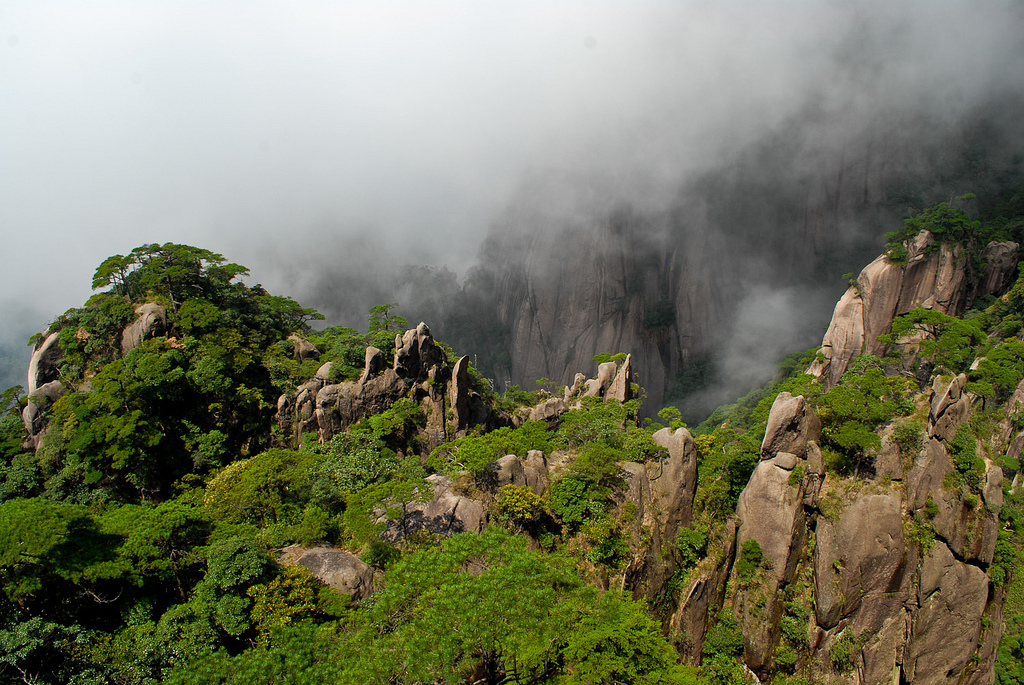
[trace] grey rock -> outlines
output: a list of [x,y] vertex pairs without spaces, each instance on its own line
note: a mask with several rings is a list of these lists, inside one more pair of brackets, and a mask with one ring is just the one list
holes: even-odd
[[568,407],[564,399],[560,398],[550,398],[544,402],[537,405],[531,409],[528,415],[528,420],[535,421],[545,421],[550,425],[556,424],[564,413],[568,411]]
[[308,569],[314,577],[335,590],[350,595],[354,601],[364,599],[372,594],[374,573],[373,568],[350,553],[328,547],[305,548],[297,546],[293,546],[281,550],[281,555],[277,560],[284,566],[299,565]]
[[795,455],[788,452],[779,452],[772,461],[774,465],[787,471],[792,471],[797,465],[800,459]]
[[687,429],[663,428],[652,435],[654,442],[668,450],[668,459],[662,458],[659,464],[647,464],[647,474],[651,488],[651,502],[653,509],[659,512],[659,522],[664,540],[675,540],[678,530],[691,524],[693,503],[696,492],[698,454],[693,438]]
[[166,330],[166,311],[163,306],[155,303],[146,303],[139,305],[135,308],[136,319],[123,330],[120,345],[122,355],[139,346],[144,340],[164,334]]
[[419,381],[427,378],[431,368],[442,364],[445,360],[444,352],[435,343],[429,328],[425,323],[420,322],[416,328],[407,330],[402,336],[396,336],[396,348],[393,367],[400,378]]
[[987,510],[999,514],[1003,504],[1003,473],[1001,468],[995,465],[990,465],[987,469],[983,494]]
[[610,387],[616,374],[617,366],[615,362],[605,362],[598,365],[597,379],[600,389],[599,395],[603,397],[606,396],[608,388]]
[[780,452],[789,452],[801,458],[806,456],[807,442],[819,439],[821,426],[820,421],[803,396],[793,396],[787,392],[781,392],[774,401],[767,422],[765,435],[761,448],[761,459],[770,459]]
[[584,384],[584,388],[583,397],[595,397],[600,396],[602,390],[600,381],[596,379],[587,379]]
[[470,394],[468,378],[469,361],[466,355],[457,360],[453,368],[448,401],[453,413],[452,426],[455,432],[464,431],[470,426]]
[[737,517],[740,521],[737,537],[738,546],[751,539],[757,540],[776,577],[782,582],[789,582],[792,578],[804,533],[803,496],[802,483],[796,487],[789,484],[790,472],[780,468],[770,461],[760,461],[754,470],[747,485],[740,495],[737,507]]
[[320,358],[320,351],[309,341],[294,333],[288,336],[288,340],[293,343],[293,356],[301,361],[316,360]]
[[568,403],[571,398],[578,396],[583,388],[586,381],[587,380],[584,374],[580,373],[576,373],[574,378],[573,385],[565,387],[564,399]]
[[542,495],[547,487],[548,468],[546,459],[543,452],[538,450],[530,450],[527,454],[526,458],[523,463],[524,475],[526,479],[526,483],[533,491],[536,495]]
[[920,608],[916,613],[903,667],[905,682],[912,682],[916,685],[930,685],[934,683],[956,683],[969,663],[979,641],[982,617],[988,595],[988,577],[979,567],[959,562],[941,540],[935,540],[923,561],[918,600]]
[[899,447],[893,438],[894,426],[890,425],[885,428],[881,434],[882,446],[875,463],[876,476],[881,479],[887,477],[892,480],[901,481],[905,475],[905,470],[903,464],[903,456]]
[[51,407],[56,401],[66,393],[66,387],[58,380],[54,380],[35,388],[34,392],[28,395],[28,400],[22,412],[22,418],[28,437],[24,445],[26,449],[37,449],[47,428],[45,417],[45,411]]
[[33,353],[29,365],[27,381],[27,394],[31,396],[40,386],[59,379],[58,364],[64,353],[59,345],[59,332],[55,332],[48,335],[42,343]]
[[1017,275],[1018,244],[1010,241],[1004,242],[989,242],[985,254],[986,270],[979,287],[980,295],[996,295],[1000,294],[1012,286]]
[[903,535],[902,502],[898,491],[882,494],[865,495],[846,508],[835,523],[823,517],[818,519],[815,553],[815,608],[818,625],[827,630],[836,626],[841,619],[849,619],[857,632],[868,629],[869,633],[876,633],[889,618],[896,615],[906,599],[914,568],[913,561],[907,558]]
[[[458,494],[453,491],[451,481],[442,476],[435,474],[426,479],[433,489],[433,496],[428,502],[414,502],[406,505],[404,512],[395,520],[389,521],[382,538],[390,542],[396,542],[418,531],[424,531],[445,536],[449,536],[460,532],[481,532],[485,527],[485,510],[480,502]],[[387,521],[382,515],[381,522]]]
[[368,346],[365,351],[364,368],[359,380],[360,385],[364,384],[371,379],[379,375],[387,366],[387,361],[382,351],[373,346]]
[[496,478],[496,484],[499,488],[506,485],[523,486],[527,485],[527,481],[524,467],[520,459],[515,455],[506,455],[492,463]]
[[606,394],[606,398],[610,399],[614,399],[622,403],[629,401],[632,397],[632,388],[633,378],[631,360],[631,355],[628,354],[615,376]]
[[315,374],[315,378],[325,382],[329,380],[331,371],[335,363],[328,361],[319,367]]

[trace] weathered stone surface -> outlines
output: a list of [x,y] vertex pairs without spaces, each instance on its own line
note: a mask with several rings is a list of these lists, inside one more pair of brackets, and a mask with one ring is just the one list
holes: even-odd
[[530,450],[527,454],[527,456],[523,463],[524,473],[526,480],[526,484],[538,495],[542,495],[547,487],[548,481],[547,477],[548,473],[547,461],[542,451],[536,450]]
[[24,445],[26,449],[37,449],[47,428],[43,412],[67,392],[65,386],[58,380],[54,380],[37,387],[28,397],[26,405],[22,411],[22,418],[28,437]]
[[793,396],[787,392],[781,392],[774,401],[767,422],[765,435],[761,448],[761,459],[770,459],[780,452],[788,452],[802,458],[806,456],[807,442],[819,439],[821,426],[820,421],[803,396]]
[[615,362],[606,362],[599,364],[598,369],[597,379],[600,389],[599,393],[602,397],[606,396],[608,388],[610,387],[616,374],[617,366]]
[[573,385],[565,387],[564,399],[568,403],[571,398],[578,396],[584,387],[587,379],[585,375],[581,373],[576,373],[574,378]]
[[446,536],[461,532],[481,532],[485,527],[485,510],[480,502],[455,493],[449,480],[443,476],[436,474],[426,479],[433,489],[433,496],[428,502],[414,502],[406,505],[404,513],[398,519],[387,522],[387,527],[381,538],[391,542],[396,542],[418,531],[423,531]]
[[469,408],[470,394],[468,378],[468,371],[469,363],[468,356],[463,356],[457,360],[453,368],[449,389],[448,401],[452,411],[452,427],[456,433],[464,431],[471,425]]
[[545,421],[550,425],[556,424],[564,413],[568,411],[568,407],[564,399],[560,398],[550,398],[543,402],[537,405],[530,410],[528,416],[528,420],[535,421]]
[[989,242],[985,254],[986,270],[979,287],[980,295],[995,295],[1003,292],[1013,285],[1017,272],[1018,244],[1010,241],[1004,242]]
[[600,381],[596,379],[589,379],[584,382],[583,389],[583,397],[599,397],[602,390]]
[[736,530],[734,522],[730,520],[726,524],[721,537],[710,542],[708,549],[715,550],[699,563],[697,569],[689,575],[689,581],[681,594],[681,600],[669,623],[671,630],[682,637],[681,654],[690,661],[695,662],[701,658],[704,639],[709,623],[709,616],[723,605],[729,572],[734,555]]
[[855,631],[867,630],[871,633],[878,632],[887,619],[897,614],[905,600],[914,568],[914,561],[907,558],[903,537],[902,500],[899,492],[862,496],[843,511],[836,523],[822,517],[818,518],[815,557],[816,614],[818,625],[827,630],[836,626],[842,618],[851,619]]
[[282,549],[278,562],[284,566],[297,565],[305,567],[320,581],[338,591],[350,595],[353,600],[364,599],[372,594],[374,573],[373,568],[348,552],[327,547],[304,548],[299,546],[292,546]]
[[620,402],[624,403],[632,398],[632,387],[633,379],[631,359],[631,355],[628,354],[615,376],[606,394],[606,398],[618,400]]
[[328,441],[336,434],[346,429],[367,415],[377,414],[387,409],[405,393],[405,385],[392,368],[388,368],[381,374],[363,383],[349,382],[325,385],[317,392],[315,402],[317,423],[320,431],[320,439],[324,442]]
[[320,358],[320,351],[309,341],[296,334],[292,333],[287,339],[293,343],[293,356],[301,361],[316,360]]
[[868,636],[868,640],[861,653],[863,664],[859,674],[859,683],[866,685],[889,685],[899,682],[900,667],[903,661],[906,642],[910,632],[911,618],[909,612],[901,608],[884,621],[881,628]]
[[829,326],[823,339],[821,350],[824,360],[813,364],[808,371],[814,375],[823,376],[826,386],[830,387],[836,383],[845,371],[852,359],[864,352],[864,302],[856,288],[850,287],[837,303]]
[[961,493],[959,489],[947,490],[945,486],[946,476],[954,467],[942,442],[930,438],[908,474],[908,513],[924,515],[929,498],[934,506],[934,515],[930,519],[937,535],[961,558],[985,564],[992,562],[998,530],[998,515],[986,507],[980,506]]
[[422,380],[426,378],[431,368],[445,361],[444,352],[435,343],[428,326],[421,321],[416,328],[407,330],[402,336],[396,336],[396,347],[393,368],[401,378],[415,380]]
[[740,522],[737,537],[738,546],[751,539],[757,540],[776,577],[781,581],[789,582],[795,568],[799,549],[802,545],[805,525],[802,502],[803,498],[802,483],[795,487],[789,484],[791,472],[777,466],[774,460],[761,460],[754,470],[747,485],[740,495],[737,507],[737,516]]
[[990,464],[987,469],[983,493],[986,507],[991,512],[997,513],[1001,510],[1003,503],[1003,491],[1002,487],[1003,479],[1003,471],[998,465]]
[[371,379],[379,375],[387,366],[387,361],[385,356],[381,350],[373,346],[368,346],[365,351],[364,368],[359,380],[359,384],[364,384]]
[[649,464],[646,469],[651,488],[652,507],[657,512],[663,540],[674,540],[680,528],[692,524],[692,507],[696,491],[698,454],[693,438],[687,429],[662,428],[653,435],[654,442],[668,450],[668,458],[661,459],[659,464]]
[[981,621],[988,594],[988,577],[979,567],[959,562],[941,540],[935,540],[923,561],[918,599],[920,607],[915,616],[903,668],[905,681],[921,685],[958,682],[961,673],[968,665],[978,643],[981,629]]
[[880,479],[888,477],[889,479],[899,481],[903,479],[905,475],[902,452],[893,438],[894,426],[890,425],[885,428],[881,434],[882,446],[875,463],[876,476]]
[[[943,244],[937,249],[933,248],[934,239],[928,231],[921,231],[908,247],[909,257],[905,266],[890,264],[884,254],[864,268],[858,277],[856,286],[850,288],[837,304],[822,343],[823,361],[813,363],[808,372],[824,377],[826,386],[830,387],[837,383],[853,358],[862,354],[879,354],[885,345],[877,341],[878,336],[888,332],[895,317],[905,314],[917,307],[931,309],[955,316],[972,301],[976,293],[967,282],[962,247]],[[994,272],[989,285],[988,274],[979,294],[993,294],[987,288],[1008,278],[1003,260],[1008,259],[1010,246],[998,247],[991,246]]]
[[492,463],[496,479],[496,486],[499,488],[506,485],[525,486],[527,483],[525,472],[522,462],[516,455],[506,455]]
[[166,331],[166,311],[163,306],[155,303],[145,303],[135,307],[136,319],[123,330],[120,345],[122,355],[135,348],[147,339],[161,335]]
[[334,365],[333,362],[328,361],[320,366],[315,374],[315,378],[325,382],[329,380],[331,371]]
[[774,462],[778,467],[791,472],[797,465],[800,459],[795,455],[788,452],[779,452],[775,457]]
[[29,396],[35,394],[38,388],[47,383],[58,380],[59,376],[58,363],[63,356],[63,352],[59,345],[59,332],[55,332],[48,335],[43,342],[33,353],[29,365],[27,381],[27,392]]

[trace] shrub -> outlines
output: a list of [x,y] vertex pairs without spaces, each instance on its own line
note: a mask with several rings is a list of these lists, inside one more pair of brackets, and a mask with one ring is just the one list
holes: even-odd
[[543,500],[527,486],[505,485],[500,489],[495,502],[496,513],[499,520],[503,522],[515,525],[523,525],[534,520],[543,512]]
[[753,539],[749,539],[742,544],[738,560],[736,561],[737,577],[741,582],[749,581],[758,569],[762,567],[764,563],[763,551],[759,543]]

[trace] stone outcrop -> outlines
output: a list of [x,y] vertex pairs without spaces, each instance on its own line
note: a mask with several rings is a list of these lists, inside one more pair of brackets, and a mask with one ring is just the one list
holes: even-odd
[[58,380],[59,376],[58,364],[63,355],[59,342],[60,332],[53,332],[48,335],[33,353],[29,365],[27,381],[27,392],[29,396],[34,395],[39,387],[50,382]]
[[485,508],[481,502],[458,494],[453,490],[451,481],[446,477],[435,474],[427,478],[426,482],[433,491],[433,496],[423,501],[414,501],[406,503],[398,515],[390,519],[382,510],[379,521],[387,524],[382,538],[390,542],[396,542],[412,535],[424,532],[444,536],[462,532],[481,532],[486,526]]
[[53,380],[35,388],[28,396],[28,400],[22,412],[22,418],[27,433],[27,437],[23,446],[27,449],[38,449],[41,443],[42,438],[48,428],[45,418],[45,411],[67,391],[64,385],[58,380]]
[[120,347],[122,355],[139,346],[144,340],[166,334],[166,309],[161,305],[154,303],[145,303],[135,307],[136,319],[124,329],[121,336]]
[[806,457],[807,446],[810,441],[815,441],[820,437],[821,425],[820,421],[803,396],[793,397],[789,392],[782,392],[776,397],[771,408],[761,449],[761,459],[770,459],[782,452],[789,452],[800,458]]
[[306,548],[299,546],[291,546],[280,550],[278,560],[282,566],[298,565],[307,568],[311,574],[326,585],[340,592],[350,595],[353,600],[360,600],[370,596],[374,589],[374,569],[351,553],[327,547]]
[[943,244],[936,246],[933,236],[927,231],[923,231],[906,244],[909,254],[906,265],[890,263],[886,255],[879,256],[861,271],[855,284],[850,287],[836,306],[821,346],[822,359],[811,366],[809,372],[823,377],[827,386],[835,385],[854,357],[864,354],[881,354],[885,345],[877,340],[879,335],[888,333],[894,318],[917,308],[931,309],[954,316],[968,307],[977,296],[998,294],[1015,275],[1017,245],[1013,243],[991,243],[986,251],[988,259],[985,276],[976,288],[967,281],[962,247]]
[[315,360],[319,359],[320,355],[320,351],[309,341],[294,333],[288,336],[288,340],[292,342],[293,346],[293,356],[300,361]]

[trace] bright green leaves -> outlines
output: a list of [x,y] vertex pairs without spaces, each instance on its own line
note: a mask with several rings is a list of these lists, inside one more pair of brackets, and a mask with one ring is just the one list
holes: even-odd
[[[879,340],[891,344],[913,345],[917,347],[916,359],[933,364],[955,374],[965,371],[974,358],[974,348],[986,341],[987,337],[977,320],[965,320],[952,317],[935,310],[918,308],[903,316],[897,317],[893,322],[890,335],[879,336]],[[901,339],[909,339],[909,342],[900,343]]]
[[387,573],[384,590],[357,620],[355,633],[345,640],[344,652],[349,654],[339,682],[462,682],[472,670],[489,670],[508,680],[544,682],[561,674],[564,683],[681,683],[690,671],[676,666],[674,649],[661,637],[658,624],[646,615],[643,606],[616,592],[601,593],[584,584],[566,561],[555,555],[527,551],[524,539],[491,529],[482,534],[459,534],[437,547],[426,548],[402,560]]
[[902,377],[885,375],[876,357],[863,356],[856,359],[839,383],[815,401],[822,424],[822,444],[831,451],[825,452],[831,467],[843,471],[859,467],[882,444],[874,430],[897,416],[909,414],[913,408],[912,397],[917,385],[912,381]]
[[428,463],[434,469],[448,473],[463,471],[480,472],[490,463],[510,453],[525,457],[530,450],[550,451],[549,436],[545,423],[540,421],[527,421],[518,428],[501,428],[479,436],[469,436],[445,443],[432,451]]

